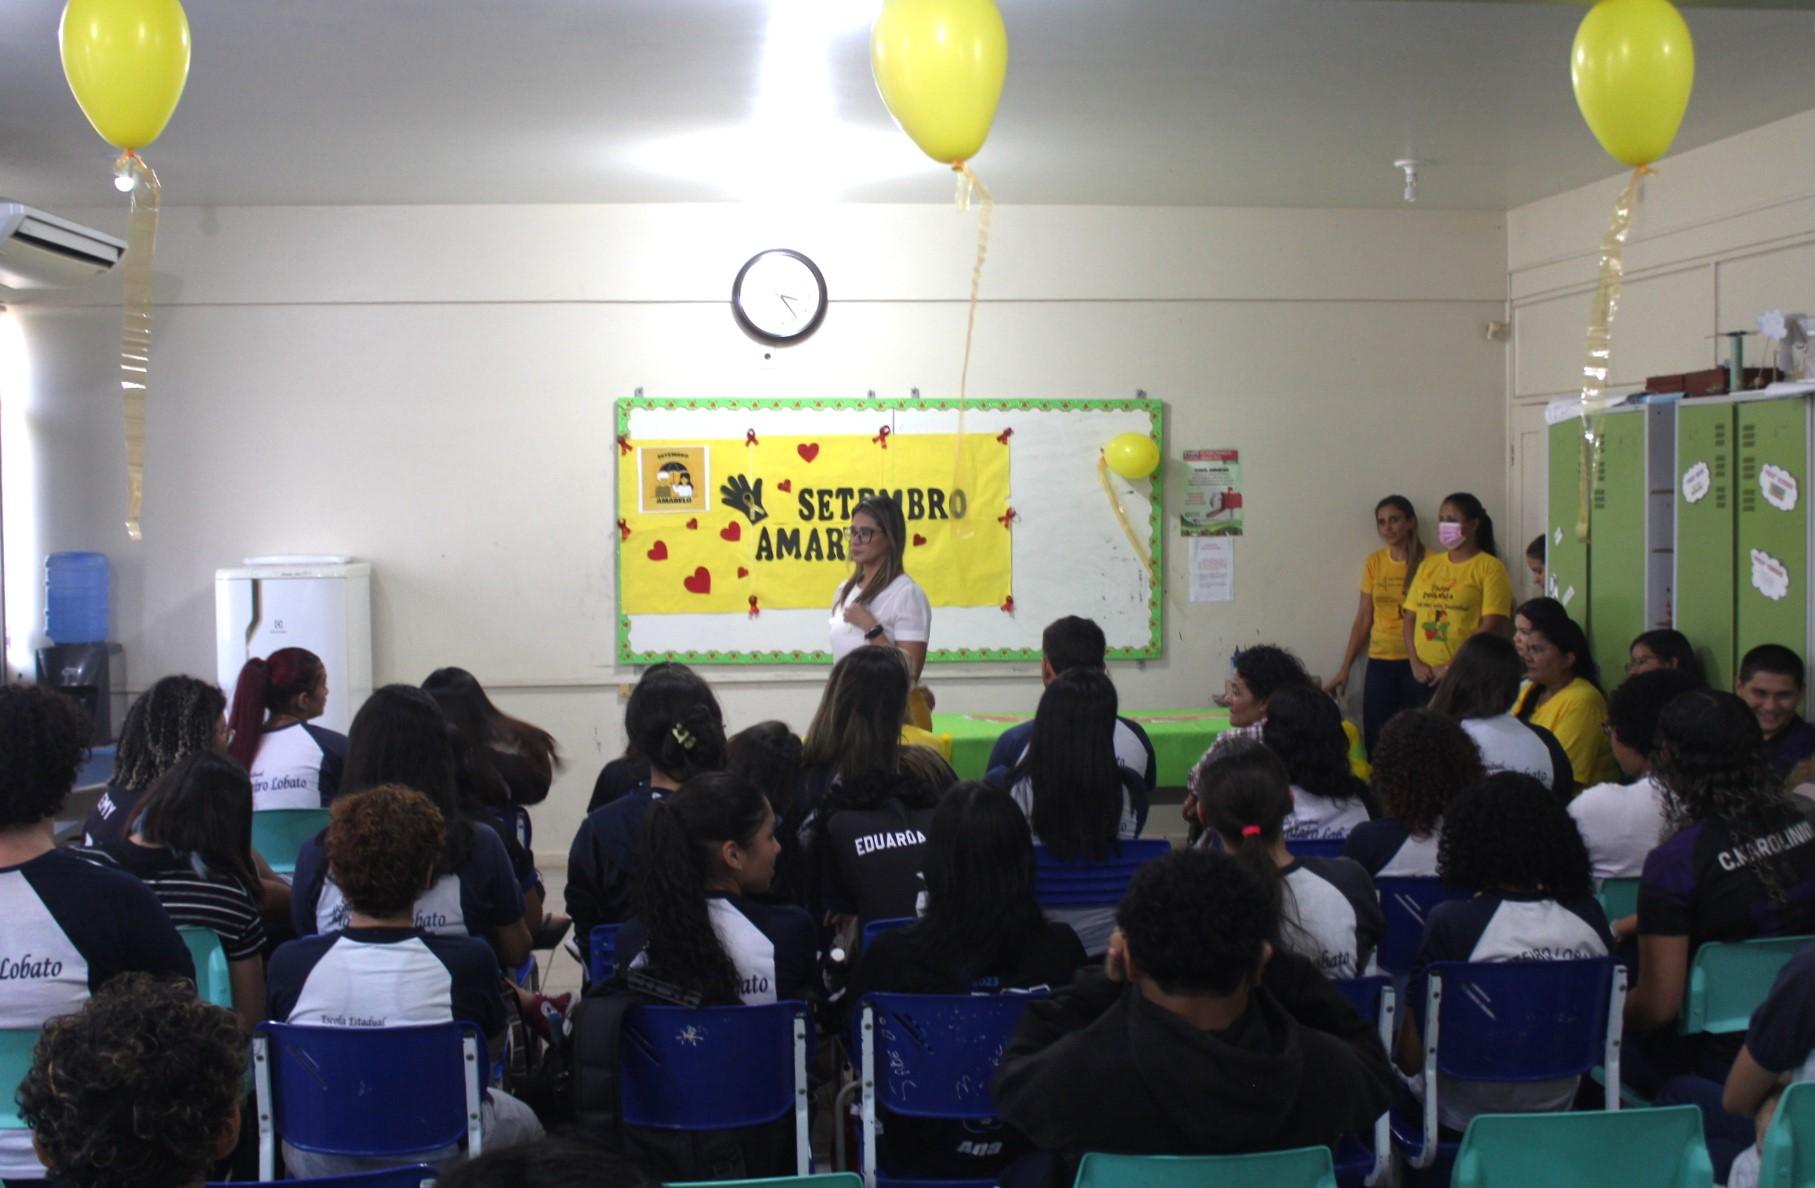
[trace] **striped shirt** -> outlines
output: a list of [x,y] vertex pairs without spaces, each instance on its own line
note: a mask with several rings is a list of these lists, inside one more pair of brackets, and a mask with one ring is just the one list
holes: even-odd
[[167,847],[146,847],[126,840],[99,847],[73,847],[71,852],[96,864],[116,867],[136,876],[148,886],[176,927],[204,927],[216,933],[229,962],[257,958],[266,942],[266,935],[257,904],[246,889],[228,877],[206,872],[199,858],[192,860]]

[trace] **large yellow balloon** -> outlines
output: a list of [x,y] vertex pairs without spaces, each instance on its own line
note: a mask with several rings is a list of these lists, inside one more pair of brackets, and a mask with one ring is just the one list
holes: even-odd
[[871,51],[873,74],[883,100],[900,126],[926,154],[944,165],[969,160],[979,151],[991,127],[1004,82],[1007,62],[1007,33],[994,0],[886,0],[872,28]]
[[163,130],[183,94],[191,58],[190,30],[179,0],[67,0],[59,31],[61,57],[68,84],[83,111],[102,138],[121,149],[137,149],[153,142]]
[[1131,432],[1118,435],[1110,440],[1104,451],[1105,458],[1111,469],[1124,478],[1134,480],[1150,476],[1158,467],[1161,459],[1158,446],[1150,436]]
[[1609,155],[1633,167],[1649,164],[1666,154],[1681,124],[1691,94],[1694,72],[1694,51],[1688,25],[1668,0],[1599,0],[1580,23],[1573,46],[1571,75],[1579,107],[1590,129]]

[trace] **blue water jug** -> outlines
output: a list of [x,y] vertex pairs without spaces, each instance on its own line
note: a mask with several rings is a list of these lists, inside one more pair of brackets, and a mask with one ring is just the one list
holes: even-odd
[[109,632],[109,565],[106,555],[93,552],[60,552],[49,555],[46,562],[46,633],[53,642],[60,644],[106,642]]

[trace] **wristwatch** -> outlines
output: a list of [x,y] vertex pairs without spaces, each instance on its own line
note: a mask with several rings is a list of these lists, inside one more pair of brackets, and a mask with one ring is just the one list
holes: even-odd
[[867,641],[872,641],[885,634],[885,627],[879,623],[874,626],[864,633],[864,639]]

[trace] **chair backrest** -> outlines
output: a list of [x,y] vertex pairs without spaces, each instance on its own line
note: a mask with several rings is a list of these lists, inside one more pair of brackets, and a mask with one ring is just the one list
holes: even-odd
[[1772,1122],[1763,1139],[1759,1188],[1795,1188],[1800,1185],[1815,1184],[1815,1081],[1794,1083],[1787,1088],[1779,1100]]
[[[425,1164],[416,1164],[339,1176],[279,1181],[286,1188],[432,1188],[439,1176],[435,1167]],[[209,1182],[207,1188],[253,1188],[246,1181],[233,1182]]]
[[863,1188],[862,1177],[854,1173],[822,1173],[809,1175],[739,1180],[668,1182],[666,1188]]
[[1060,858],[1043,845],[1035,847],[1036,863],[1035,898],[1042,908],[1108,906],[1119,903],[1134,875],[1142,864],[1163,856],[1171,850],[1170,842],[1163,839],[1137,839],[1119,842],[1114,856],[1099,862],[1076,862]]
[[861,935],[861,950],[867,950],[878,936],[894,929],[916,923],[915,917],[891,917],[872,920],[864,925]]
[[254,1032],[253,1053],[259,1116],[261,1178],[274,1179],[276,1138],[305,1151],[348,1156],[391,1157],[438,1151],[467,1140],[469,1153],[479,1154],[479,1117],[485,1037],[471,1023],[448,1023],[361,1029],[264,1023]]
[[1209,1184],[1219,1188],[1337,1188],[1330,1153],[1327,1147],[1314,1147],[1244,1155],[1202,1156],[1139,1156],[1087,1153],[1081,1161],[1073,1188],[1200,1188]]
[[1635,877],[1609,878],[1602,880],[1597,896],[1610,922],[1635,914],[1637,909],[1639,879]]
[[218,935],[207,927],[185,926],[176,929],[189,949],[195,967],[198,996],[206,1002],[229,1009],[234,1007],[227,960]]
[[619,1050],[620,1108],[624,1123],[649,1128],[710,1131],[762,1125],[798,1109],[804,1126],[807,1087],[808,1015],[799,1001],[761,1005],[701,1007],[637,1006],[626,1012]]
[[1689,972],[1680,1024],[1682,1034],[1744,1032],[1755,1009],[1763,1002],[1783,965],[1815,940],[1813,935],[1753,939],[1737,943],[1705,943],[1696,950]]
[[1614,999],[1624,1000],[1624,971],[1612,957],[1564,961],[1440,962],[1429,966],[1427,992],[1419,1006],[1427,1050],[1435,1047],[1437,1069],[1448,1076],[1475,1081],[1520,1082],[1552,1080],[1586,1073],[1606,1059],[1610,1025],[1618,1028]]
[[[1334,981],[1337,988],[1363,1018],[1374,1022],[1384,1050],[1391,1054],[1398,1032],[1398,995],[1391,976],[1378,975]],[[1373,1146],[1366,1176],[1372,1183],[1385,1183],[1381,1178],[1391,1161],[1390,1114],[1384,1111],[1374,1127]],[[1341,1172],[1346,1177],[1352,1169],[1346,1157]]]
[[38,1028],[22,1029],[0,1029],[0,1130],[15,1130],[26,1129],[26,1123],[20,1118],[15,1097],[17,1089],[30,1070],[35,1044],[42,1031]]
[[1289,853],[1296,857],[1341,857],[1346,843],[1346,837],[1286,838],[1286,845]]
[[328,809],[310,808],[281,808],[255,811],[252,816],[252,848],[269,863],[273,870],[285,874],[293,873],[298,853],[303,843],[326,827],[329,817]]
[[876,1102],[899,1115],[944,1119],[989,1119],[997,1114],[988,1091],[1003,1052],[1029,1003],[1046,994],[940,995],[877,993],[864,996],[860,1008],[858,1064],[866,1084],[873,1082]]
[[1376,960],[1381,970],[1402,976],[1408,972],[1420,944],[1428,914],[1436,905],[1448,900],[1462,897],[1466,894],[1448,887],[1436,877],[1385,877],[1374,880],[1385,920],[1383,936],[1376,952]]
[[1480,1115],[1471,1120],[1458,1152],[1451,1181],[1452,1188],[1627,1188],[1712,1188],[1714,1171],[1703,1138],[1701,1113],[1696,1106],[1683,1106],[1632,1110]]
[[600,924],[592,929],[588,939],[588,979],[593,983],[600,983],[608,980],[615,975],[617,960],[617,940],[621,925],[615,924]]

